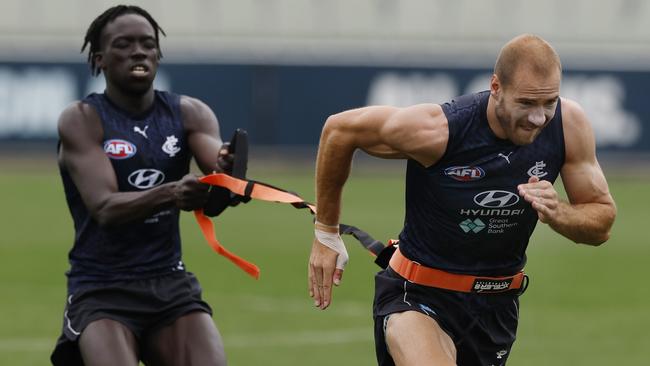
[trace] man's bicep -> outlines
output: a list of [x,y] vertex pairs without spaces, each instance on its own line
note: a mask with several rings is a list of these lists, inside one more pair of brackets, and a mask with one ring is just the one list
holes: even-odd
[[424,165],[429,165],[434,162],[446,145],[446,120],[439,106],[434,104],[422,104],[403,108],[384,106],[372,106],[349,111],[330,117],[327,123],[339,127],[333,127],[343,133],[335,135],[337,140],[351,140],[355,148],[359,148],[371,155],[383,158],[411,158],[420,162]]
[[572,204],[589,203],[608,203],[612,201],[604,174],[597,160],[596,155],[595,137],[591,126],[583,109],[575,102],[563,99],[563,113],[565,141],[565,163],[561,171],[562,180],[569,200]]
[[429,166],[435,163],[444,153],[446,149],[448,140],[448,123],[445,115],[440,106],[436,104],[421,104],[405,108],[396,113],[386,126],[384,133],[386,139],[391,141],[391,145],[394,149],[399,151],[406,157],[417,161],[424,166]]
[[344,156],[351,155],[354,150],[360,149],[371,155],[384,158],[401,158],[401,152],[395,149],[392,144],[392,140],[384,133],[385,127],[391,117],[399,108],[388,106],[369,106],[341,112],[330,116],[325,123],[321,134],[319,151],[336,152],[341,152]]
[[117,180],[111,164],[105,154],[101,145],[101,131],[93,130],[92,125],[94,121],[88,120],[86,115],[78,113],[63,114],[59,122],[59,135],[61,143],[60,154],[61,163],[66,169],[78,190],[87,208],[92,212],[101,206],[107,195],[118,190]]
[[197,99],[183,96],[181,105],[182,109],[184,125],[188,135],[188,142],[197,164],[203,173],[207,174],[217,169],[218,157],[219,150],[223,144],[220,134],[219,124],[216,116],[212,110],[204,103]]

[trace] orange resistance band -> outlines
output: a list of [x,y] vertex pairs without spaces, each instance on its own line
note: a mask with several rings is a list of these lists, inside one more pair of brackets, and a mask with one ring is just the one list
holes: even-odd
[[[249,197],[261,200],[283,203],[289,203],[298,208],[309,208],[312,214],[316,214],[316,207],[305,201],[297,195],[286,191],[263,183],[235,178],[231,176],[221,173],[215,173],[199,178],[199,181],[214,186],[223,187],[238,195]],[[254,264],[247,261],[224,248],[216,238],[213,223],[207,216],[205,216],[202,209],[194,210],[195,217],[200,227],[204,237],[213,250],[228,259],[257,280],[260,273],[259,267]]]
[[229,251],[224,247],[220,243],[216,238],[214,227],[212,221],[203,213],[203,209],[194,210],[195,217],[200,227],[205,239],[215,252],[225,257],[257,280],[259,278],[260,271],[258,266],[245,260]]

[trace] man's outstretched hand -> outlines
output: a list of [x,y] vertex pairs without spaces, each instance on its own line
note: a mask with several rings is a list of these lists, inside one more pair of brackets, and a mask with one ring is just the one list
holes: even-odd
[[312,248],[309,261],[308,276],[308,284],[310,297],[314,298],[314,305],[323,310],[327,308],[331,303],[332,295],[332,284],[338,286],[341,282],[344,268],[348,261],[348,254],[344,244],[338,233],[338,228],[316,224],[316,237],[313,242]]

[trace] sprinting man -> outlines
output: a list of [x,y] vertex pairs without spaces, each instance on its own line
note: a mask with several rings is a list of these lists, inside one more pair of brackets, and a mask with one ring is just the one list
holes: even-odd
[[107,88],[103,94],[92,94],[72,104],[62,112],[58,124],[60,140],[59,163],[67,201],[74,222],[75,240],[70,252],[66,302],[62,332],[51,358],[54,365],[106,365],[137,366],[141,360],[145,365],[226,365],[221,337],[211,317],[211,308],[201,297],[202,290],[195,276],[186,270],[181,258],[178,211],[202,208],[208,198],[208,186],[200,183],[195,175],[188,173],[192,156],[204,174],[228,169],[232,160],[221,140],[218,121],[209,107],[199,100],[153,89],[153,83],[161,55],[159,35],[164,33],[152,16],[141,7],[120,5],[110,8],[96,18],[88,29],[82,50],[89,46],[88,58],[93,76],[103,73]]
[[[576,102],[560,97],[561,65],[559,57],[551,45],[539,37],[526,34],[514,38],[503,47],[497,59],[489,90],[460,97],[445,104],[423,104],[402,108],[375,106],[345,111],[330,117],[324,125],[319,148],[316,177],[318,214],[309,266],[309,289],[317,307],[325,310],[332,302],[332,284],[339,285],[348,256],[338,233],[342,189],[349,174],[353,153],[357,148],[380,158],[408,159],[406,178],[406,216],[397,251],[392,256],[389,267],[377,274],[374,307],[376,349],[378,365],[504,365],[509,355],[518,325],[518,297],[526,288],[527,278],[522,271],[526,261],[525,250],[538,220],[574,242],[595,245],[607,242],[616,214],[616,208],[603,173],[596,159],[594,137],[587,115]],[[560,174],[569,202],[561,200],[552,185]]]

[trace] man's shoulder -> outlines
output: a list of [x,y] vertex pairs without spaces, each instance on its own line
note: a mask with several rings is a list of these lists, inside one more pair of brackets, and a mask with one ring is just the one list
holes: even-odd
[[197,98],[185,95],[179,95],[180,99],[179,104],[184,126],[187,131],[202,130],[206,125],[210,125],[217,122],[216,116],[210,107],[203,101]]
[[447,102],[441,105],[442,109],[448,118],[463,120],[479,113],[483,114],[487,108],[489,96],[489,91],[483,91],[481,92],[471,93],[458,96]]
[[587,132],[591,131],[592,129],[584,109],[576,101],[562,97],[560,102],[561,104],[562,121],[565,133],[569,138],[574,134],[582,135]]
[[60,137],[69,136],[78,136],[85,131],[88,132],[95,127],[101,127],[99,115],[93,106],[80,99],[69,104],[61,113],[58,120],[58,129]]
[[198,98],[186,95],[178,95],[180,107],[182,112],[185,113],[198,112],[207,108],[210,109],[205,102]]
[[593,129],[589,120],[584,110],[577,102],[565,98],[561,98],[561,104],[562,122],[566,151],[565,158],[567,162],[585,161],[585,159],[591,159],[595,150],[595,137]]
[[59,123],[69,124],[78,121],[90,118],[95,118],[98,116],[97,112],[94,107],[83,100],[76,100],[67,105],[63,110],[60,115],[59,119]]
[[569,120],[573,118],[582,118],[585,114],[584,110],[581,105],[577,102],[569,98],[561,97],[560,99],[562,114],[563,119],[568,118]]

